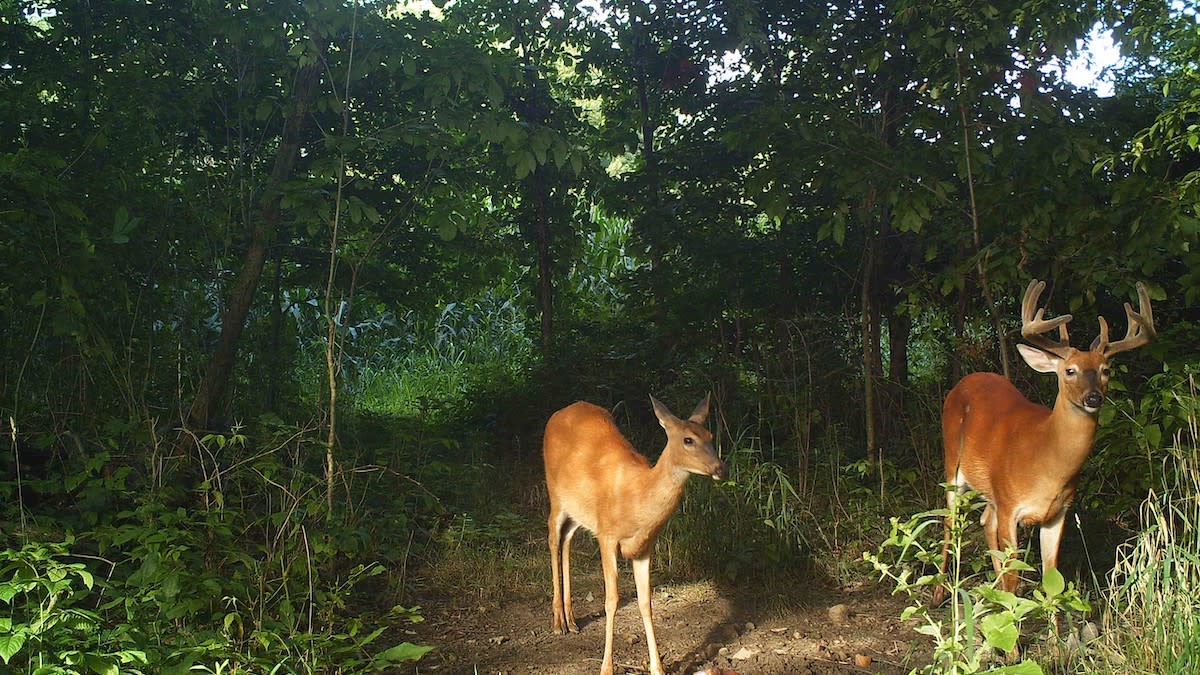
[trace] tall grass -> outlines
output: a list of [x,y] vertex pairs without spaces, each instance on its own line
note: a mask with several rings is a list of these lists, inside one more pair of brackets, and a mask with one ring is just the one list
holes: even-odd
[[522,309],[511,301],[488,293],[473,301],[447,304],[433,317],[424,320],[411,313],[404,318],[400,337],[385,341],[361,356],[349,385],[359,406],[370,412],[411,416],[425,416],[437,407],[449,405],[479,389],[495,389],[504,383],[518,381],[534,359],[534,345],[527,332]]
[[1110,576],[1111,590],[1105,599],[1104,636],[1093,651],[1089,671],[1112,673],[1200,673],[1200,494],[1200,458],[1197,441],[1200,437],[1200,400],[1197,396],[1195,377],[1193,373],[1167,390],[1170,405],[1161,407],[1160,415],[1176,415],[1181,424],[1170,426],[1164,418],[1154,422],[1175,430],[1164,457],[1161,484],[1152,490],[1141,505],[1141,532],[1118,550],[1117,563]]

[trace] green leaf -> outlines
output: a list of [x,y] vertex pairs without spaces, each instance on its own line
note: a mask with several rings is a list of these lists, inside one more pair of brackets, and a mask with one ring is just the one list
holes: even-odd
[[980,630],[989,645],[1004,652],[1010,652],[1015,646],[1018,638],[1019,632],[1013,617],[1007,613],[986,615],[979,623]]
[[1005,666],[987,671],[989,674],[1012,675],[1044,675],[1044,672],[1038,663],[1030,660],[1027,660],[1017,664]]
[[924,624],[915,627],[914,631],[920,634],[927,635],[933,637],[940,637],[941,633],[940,627],[937,625]]
[[426,646],[416,645],[406,642],[390,648],[377,655],[374,660],[377,663],[383,662],[392,664],[409,662],[419,660],[427,653],[432,650],[432,647]]
[[25,642],[26,635],[23,629],[6,635],[0,635],[0,658],[7,664],[10,660],[21,648]]
[[97,675],[119,675],[119,669],[114,659],[104,656],[90,654],[85,657],[86,666]]
[[1145,427],[1144,433],[1148,449],[1154,450],[1160,447],[1162,434],[1161,427],[1157,424],[1150,424]]
[[1053,597],[1059,595],[1065,590],[1065,581],[1063,576],[1057,568],[1050,568],[1045,572],[1042,582],[1043,588],[1048,597]]

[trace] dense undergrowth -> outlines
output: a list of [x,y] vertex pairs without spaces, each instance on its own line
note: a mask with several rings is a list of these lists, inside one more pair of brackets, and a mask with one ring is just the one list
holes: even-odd
[[[0,571],[0,658],[10,670],[40,673],[340,673],[385,671],[420,658],[430,647],[406,642],[405,626],[422,619],[422,599],[454,597],[484,604],[519,595],[543,597],[547,581],[539,429],[553,409],[582,397],[608,405],[635,446],[653,458],[663,442],[646,394],[685,408],[706,391],[714,392],[713,428],[718,449],[731,468],[728,482],[692,481],[678,512],[660,537],[655,577],[665,582],[712,577],[731,587],[755,588],[766,602],[788,603],[799,575],[836,586],[878,579],[863,554],[884,553],[901,538],[914,550],[938,550],[938,528],[895,527],[939,503],[938,381],[918,382],[903,398],[905,424],[876,463],[862,457],[853,406],[842,382],[796,376],[827,355],[783,348],[751,367],[702,360],[652,375],[625,355],[609,353],[570,371],[540,363],[512,306],[486,297],[475,304],[446,306],[430,321],[405,320],[402,340],[376,339],[351,366],[344,386],[349,403],[339,436],[337,474],[326,481],[320,421],[291,426],[272,413],[222,433],[178,439],[146,420],[116,420],[43,434],[35,418],[10,421]],[[1030,663],[1057,672],[1185,672],[1196,664],[1198,544],[1197,400],[1192,370],[1168,367],[1129,393],[1117,388],[1081,492],[1080,512],[1123,531],[1112,560],[1066,573],[1074,581],[1037,606],[1067,613],[1072,631],[1088,620],[1103,627],[1100,638],[1053,651],[1031,641],[1045,615],[990,590],[985,554],[972,521],[963,530],[961,589],[975,600],[972,620],[953,614],[924,614],[944,664],[972,673],[998,663],[982,656],[1020,629]],[[886,554],[886,565],[910,592],[935,580],[932,557]],[[974,630],[1005,637],[975,650]],[[576,336],[582,350],[605,337],[582,330]],[[1117,491],[1108,508],[1087,496]],[[1124,478],[1115,484],[1108,468],[1119,464]]]

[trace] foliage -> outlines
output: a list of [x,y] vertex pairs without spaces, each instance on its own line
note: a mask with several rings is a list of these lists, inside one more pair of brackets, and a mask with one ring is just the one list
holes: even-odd
[[429,411],[433,404],[461,404],[466,397],[489,386],[498,388],[521,380],[533,362],[533,346],[522,314],[514,303],[487,291],[476,301],[446,304],[434,317],[423,320],[410,311],[399,321],[386,314],[378,319],[370,334],[361,337],[348,360],[348,390],[363,410],[402,416],[413,416]]
[[[891,517],[892,533],[876,553],[864,552],[864,559],[886,580],[894,584],[895,591],[907,594],[913,603],[904,610],[901,619],[918,618],[917,632],[930,636],[934,643],[933,658],[924,673],[972,673],[981,672],[1042,673],[1036,661],[1026,660],[1017,665],[990,668],[986,665],[999,654],[1015,654],[1022,626],[1034,621],[1047,620],[1053,637],[1062,614],[1088,612],[1091,608],[1072,584],[1068,584],[1057,569],[1047,571],[1038,589],[1028,599],[980,582],[983,573],[972,569],[964,550],[964,528],[982,504],[971,492],[959,494],[949,508],[919,513],[904,521]],[[926,590],[938,584],[944,585],[951,599],[948,617],[944,618],[928,607],[924,597]],[[946,573],[922,574],[921,567],[942,564],[941,543],[934,535],[947,519],[951,524]],[[1006,560],[1004,570],[1031,571],[1030,567],[1007,551],[989,551],[988,555]],[[985,649],[975,643],[980,637]]]
[[19,550],[0,551],[0,598],[8,609],[7,616],[0,621],[4,636],[0,641],[0,657],[6,665],[27,668],[29,672],[42,673],[115,672],[121,666],[134,670],[148,664],[145,652],[132,648],[111,650],[121,643],[101,635],[101,615],[84,607],[87,596],[95,587],[95,579],[82,562],[66,562],[68,542],[53,544],[27,544]]
[[[354,562],[372,554],[361,545],[372,537],[347,514],[340,515],[339,539],[311,527],[325,517],[317,481],[291,469],[271,451],[235,461],[230,455],[247,449],[247,435],[204,438],[211,460],[211,478],[200,486],[204,506],[193,509],[169,505],[170,491],[139,497],[111,483],[93,488],[109,492],[106,502],[113,510],[88,527],[84,536],[61,543],[31,542],[3,553],[4,599],[9,608],[11,638],[5,641],[5,662],[37,672],[109,672],[118,666],[131,672],[186,672],[193,670],[232,672],[324,672],[328,666],[369,672],[419,658],[430,648],[404,643],[386,648],[378,646],[386,626],[372,627],[369,612],[347,617],[347,607],[386,571],[379,562]],[[261,515],[247,508],[248,500],[283,501]],[[419,611],[394,607],[391,620],[420,621]]]
[[[1149,378],[1144,394],[1138,400],[1122,396],[1127,390],[1117,382],[1113,389],[1120,393],[1101,411],[1101,426],[1097,435],[1095,456],[1089,462],[1088,478],[1084,492],[1092,508],[1117,505],[1121,512],[1135,512],[1146,495],[1163,484],[1169,469],[1154,459],[1169,451],[1181,434],[1186,434],[1194,413],[1192,399],[1184,394],[1196,368],[1196,364],[1184,364],[1180,367],[1164,366],[1163,371]],[[1119,485],[1111,482],[1119,477]]]
[[[919,546],[922,520],[882,532],[878,515],[920,509],[938,496],[938,411],[944,390],[967,370],[1003,368],[997,345],[1015,338],[1016,300],[1029,277],[1050,278],[1056,310],[1116,318],[1138,279],[1148,283],[1162,329],[1155,343],[1120,367],[1079,501],[1104,518],[1125,521],[1151,490],[1185,504],[1193,489],[1155,459],[1194,424],[1182,383],[1195,370],[1200,253],[1195,10],[1160,0],[1051,4],[1032,2],[667,3],[464,0],[447,5],[338,0],[200,3],[0,1],[0,338],[0,409],[7,433],[0,463],[5,596],[11,633],[0,649],[10,667],[85,670],[248,672],[379,669],[420,655],[377,626],[413,618],[409,561],[494,570],[491,596],[532,576],[520,557],[538,535],[539,431],[551,411],[581,397],[612,407],[639,434],[659,431],[643,410],[646,395],[693,400],[711,390],[722,411],[714,423],[733,480],[692,489],[664,537],[675,572],[745,579],[816,562],[846,581],[861,548]],[[1065,81],[1062,71],[1096,21],[1113,29],[1125,55],[1113,98]],[[1033,603],[966,588],[970,616],[1000,633],[1072,596],[1053,584]],[[981,666],[958,617],[934,630],[950,663]],[[225,385],[202,425],[189,413],[213,376]],[[1022,388],[1046,387],[1016,372]]]
[[1109,576],[1111,592],[1105,596],[1105,631],[1088,664],[1097,672],[1190,672],[1200,663],[1200,645],[1197,641],[1200,607],[1192,590],[1200,574],[1200,508],[1200,468],[1197,464],[1197,441],[1200,437],[1200,411],[1194,373],[1174,380],[1171,387],[1163,389],[1164,398],[1173,398],[1184,426],[1173,429],[1155,455],[1146,457],[1146,463],[1163,468],[1139,508],[1139,532],[1117,550],[1117,561]]

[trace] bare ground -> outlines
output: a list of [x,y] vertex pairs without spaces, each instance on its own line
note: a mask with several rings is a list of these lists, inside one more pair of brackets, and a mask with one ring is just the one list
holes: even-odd
[[[898,619],[905,603],[873,585],[841,589],[826,581],[790,590],[795,599],[763,601],[747,589],[707,582],[658,584],[654,588],[655,625],[661,655],[668,674],[688,674],[722,667],[741,675],[789,675],[845,673],[904,673],[924,660],[921,638]],[[599,669],[604,643],[603,584],[597,570],[579,563],[575,566],[575,607],[580,633],[565,635],[551,634],[549,590],[502,602],[477,602],[467,593],[452,597],[429,595],[420,599],[425,622],[412,626],[409,639],[435,648],[409,672],[420,673],[595,675]],[[617,615],[614,654],[618,674],[648,673],[645,640],[628,567],[623,565],[620,579],[622,599]]]

